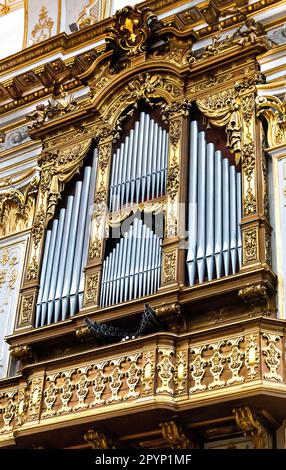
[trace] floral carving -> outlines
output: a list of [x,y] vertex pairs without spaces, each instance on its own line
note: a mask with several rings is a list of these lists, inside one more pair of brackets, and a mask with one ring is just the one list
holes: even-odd
[[21,306],[19,323],[21,324],[30,323],[32,320],[33,311],[34,295],[32,294],[30,295],[25,295],[23,296]]
[[157,387],[156,393],[162,393],[166,392],[172,394],[174,393],[172,388],[170,387],[170,383],[173,377],[174,366],[170,358],[171,358],[174,353],[174,351],[170,349],[163,349],[163,348],[158,351],[162,356],[161,361],[158,363],[157,368],[159,371],[158,375],[161,381],[161,383],[160,387]]
[[97,273],[86,278],[86,288],[85,303],[87,304],[96,303],[97,299],[98,287],[99,277],[99,273]]
[[128,386],[129,390],[127,395],[123,398],[125,399],[132,398],[136,398],[139,396],[139,392],[135,391],[140,379],[141,371],[140,367],[138,367],[137,362],[141,354],[137,354],[132,356],[128,357],[128,359],[130,362],[130,366],[126,372],[125,374],[126,376],[126,382]]
[[167,192],[172,202],[175,198],[177,194],[180,184],[179,180],[180,170],[179,164],[176,162],[172,164],[172,165],[169,169],[168,173],[167,188]]
[[257,260],[258,243],[257,238],[257,230],[256,228],[252,228],[247,230],[243,231],[243,252],[244,262],[246,263]]
[[213,377],[213,381],[209,384],[208,388],[211,389],[217,387],[222,387],[225,385],[225,381],[220,379],[221,374],[222,375],[224,368],[223,363],[224,363],[226,359],[225,357],[221,355],[220,351],[221,347],[226,343],[223,340],[222,342],[214,343],[210,345],[209,344],[209,349],[213,349],[213,354],[209,362],[210,367],[210,371]]
[[190,367],[191,375],[195,383],[194,384],[190,389],[188,392],[193,393],[197,391],[203,391],[206,389],[206,385],[201,384],[203,378],[205,374],[205,368],[207,365],[207,361],[202,356],[203,351],[206,350],[206,346],[202,346],[200,347],[195,347],[191,348],[191,352],[193,355],[193,359],[191,363],[190,362]]
[[282,376],[278,373],[278,369],[280,364],[282,353],[281,349],[277,345],[281,340],[280,336],[274,334],[263,333],[262,337],[267,339],[267,346],[262,349],[262,352],[265,357],[265,362],[270,371],[264,374],[264,378],[268,380],[273,381],[283,382]]
[[257,371],[256,370],[258,367],[260,358],[259,357],[259,348],[257,342],[257,336],[253,335],[250,335],[247,339],[247,345],[245,355],[245,363],[248,370],[248,376],[252,379],[257,375]]
[[239,348],[239,343],[243,341],[243,337],[236,337],[238,338],[227,340],[227,344],[231,345],[231,351],[228,355],[226,359],[229,365],[229,368],[232,374],[231,378],[227,380],[227,385],[231,385],[235,383],[241,383],[245,380],[244,377],[240,377],[239,374],[243,364],[244,352],[242,352]]
[[176,268],[176,261],[177,257],[175,249],[174,251],[164,252],[163,255],[163,267],[164,277],[166,282],[170,282],[175,280]]

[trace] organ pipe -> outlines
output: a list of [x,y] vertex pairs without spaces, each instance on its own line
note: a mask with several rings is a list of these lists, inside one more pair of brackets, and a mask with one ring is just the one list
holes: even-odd
[[198,131],[198,125],[196,121],[191,121],[190,126],[189,179],[188,210],[188,242],[187,265],[189,284],[193,286],[196,282],[200,283],[236,273],[241,265],[241,232],[240,228],[241,214],[241,173],[237,172],[235,166],[230,164],[228,158],[223,158],[221,151],[216,150],[214,144],[206,140],[205,131]]
[[41,270],[40,285],[36,311],[36,326],[44,326],[62,320],[77,313],[82,304],[84,280],[83,273],[83,268],[86,263],[91,219],[91,212],[90,207],[93,202],[96,174],[97,156],[96,151],[94,153],[92,166],[85,166],[83,173],[83,178],[75,183],[75,192],[67,197],[67,203],[60,210],[58,216],[54,218],[51,227],[47,231],[44,249],[43,261]]
[[161,241],[151,229],[145,225],[142,221],[135,218],[133,223],[128,230],[119,241],[104,261],[103,268],[101,296],[100,302],[102,307],[120,303],[129,300],[152,294],[158,290],[161,270]]
[[121,206],[134,203],[136,204],[157,198],[165,194],[166,188],[166,181],[168,154],[168,133],[145,112],[140,112],[139,119],[135,122],[134,127],[129,133],[114,153],[112,163],[109,197],[109,209],[111,212],[119,210]]

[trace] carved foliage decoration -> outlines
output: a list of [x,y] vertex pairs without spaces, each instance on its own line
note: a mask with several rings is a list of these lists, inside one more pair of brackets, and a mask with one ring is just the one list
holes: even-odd
[[172,394],[174,393],[173,387],[170,386],[170,383],[173,377],[174,366],[171,360],[172,355],[174,355],[174,350],[162,348],[157,352],[161,355],[161,359],[156,368],[160,371],[158,373],[161,383],[159,387],[157,387],[156,393],[164,393],[164,392]]
[[238,338],[231,339],[227,341],[227,344],[231,345],[231,350],[227,357],[227,361],[232,374],[232,375],[227,381],[227,385],[231,385],[235,383],[241,383],[245,380],[243,376],[239,376],[239,373],[243,365],[243,359],[245,355],[243,351],[241,351],[239,347],[239,343],[243,341],[243,337],[236,337]]
[[267,339],[267,344],[262,350],[265,360],[265,362],[269,370],[269,372],[264,373],[264,378],[268,380],[282,382],[283,380],[282,376],[278,372],[280,365],[281,360],[282,352],[278,345],[280,343],[281,337],[275,334],[263,333],[263,338]]
[[260,361],[259,348],[258,344],[257,343],[257,336],[255,335],[250,335],[247,339],[247,345],[245,353],[245,361],[248,371],[248,377],[252,379],[258,374],[257,369]]
[[205,374],[205,369],[207,365],[208,361],[202,357],[202,353],[208,348],[205,346],[201,346],[199,347],[195,347],[191,348],[192,360],[190,363],[190,367],[191,375],[194,381],[194,385],[189,390],[190,394],[199,391],[203,391],[206,389],[206,385],[202,384],[203,379]]
[[167,251],[163,253],[163,270],[165,281],[166,282],[170,282],[175,280],[176,270],[176,265],[177,255],[176,250],[171,250],[173,251]]
[[252,262],[253,261],[257,260],[258,254],[258,245],[257,232],[257,228],[250,228],[248,229],[243,231],[243,257],[244,263]]
[[225,381],[220,378],[222,373],[224,369],[223,364],[224,363],[226,358],[220,353],[220,351],[221,347],[225,345],[225,341],[220,341],[222,342],[213,343],[209,345],[209,349],[213,350],[213,354],[209,361],[210,371],[213,377],[213,381],[209,384],[208,389],[212,389],[216,387],[222,387],[225,385]]

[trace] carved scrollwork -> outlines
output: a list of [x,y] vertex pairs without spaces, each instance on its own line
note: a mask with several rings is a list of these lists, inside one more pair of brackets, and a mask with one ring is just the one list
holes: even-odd
[[275,96],[270,96],[266,95],[264,96],[260,96],[256,98],[257,115],[264,117],[267,123],[267,139],[269,147],[275,147],[279,145],[286,144],[286,102],[281,100]]

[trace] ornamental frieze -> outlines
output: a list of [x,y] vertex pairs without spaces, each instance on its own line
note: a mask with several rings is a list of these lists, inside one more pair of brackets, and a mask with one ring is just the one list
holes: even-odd
[[[175,396],[177,405],[183,400],[196,400],[196,395],[217,397],[239,384],[240,391],[247,390],[256,379],[283,385],[283,345],[282,336],[267,332],[263,333],[256,332],[228,338],[218,338],[215,342],[198,344],[189,338],[189,350],[164,345],[152,349],[148,348],[136,353],[132,352],[99,362],[90,362],[76,366],[52,370],[44,377],[33,373],[27,377],[26,382],[2,392],[0,396],[0,434],[7,433],[19,427],[33,425],[39,418],[39,425],[52,417],[55,425],[57,418],[61,422],[73,414],[75,418],[84,412],[85,416],[95,408],[106,411],[120,407],[133,407],[132,403],[136,404],[137,399],[150,401],[152,397],[169,397],[170,405]],[[259,340],[263,342],[261,350]]]

